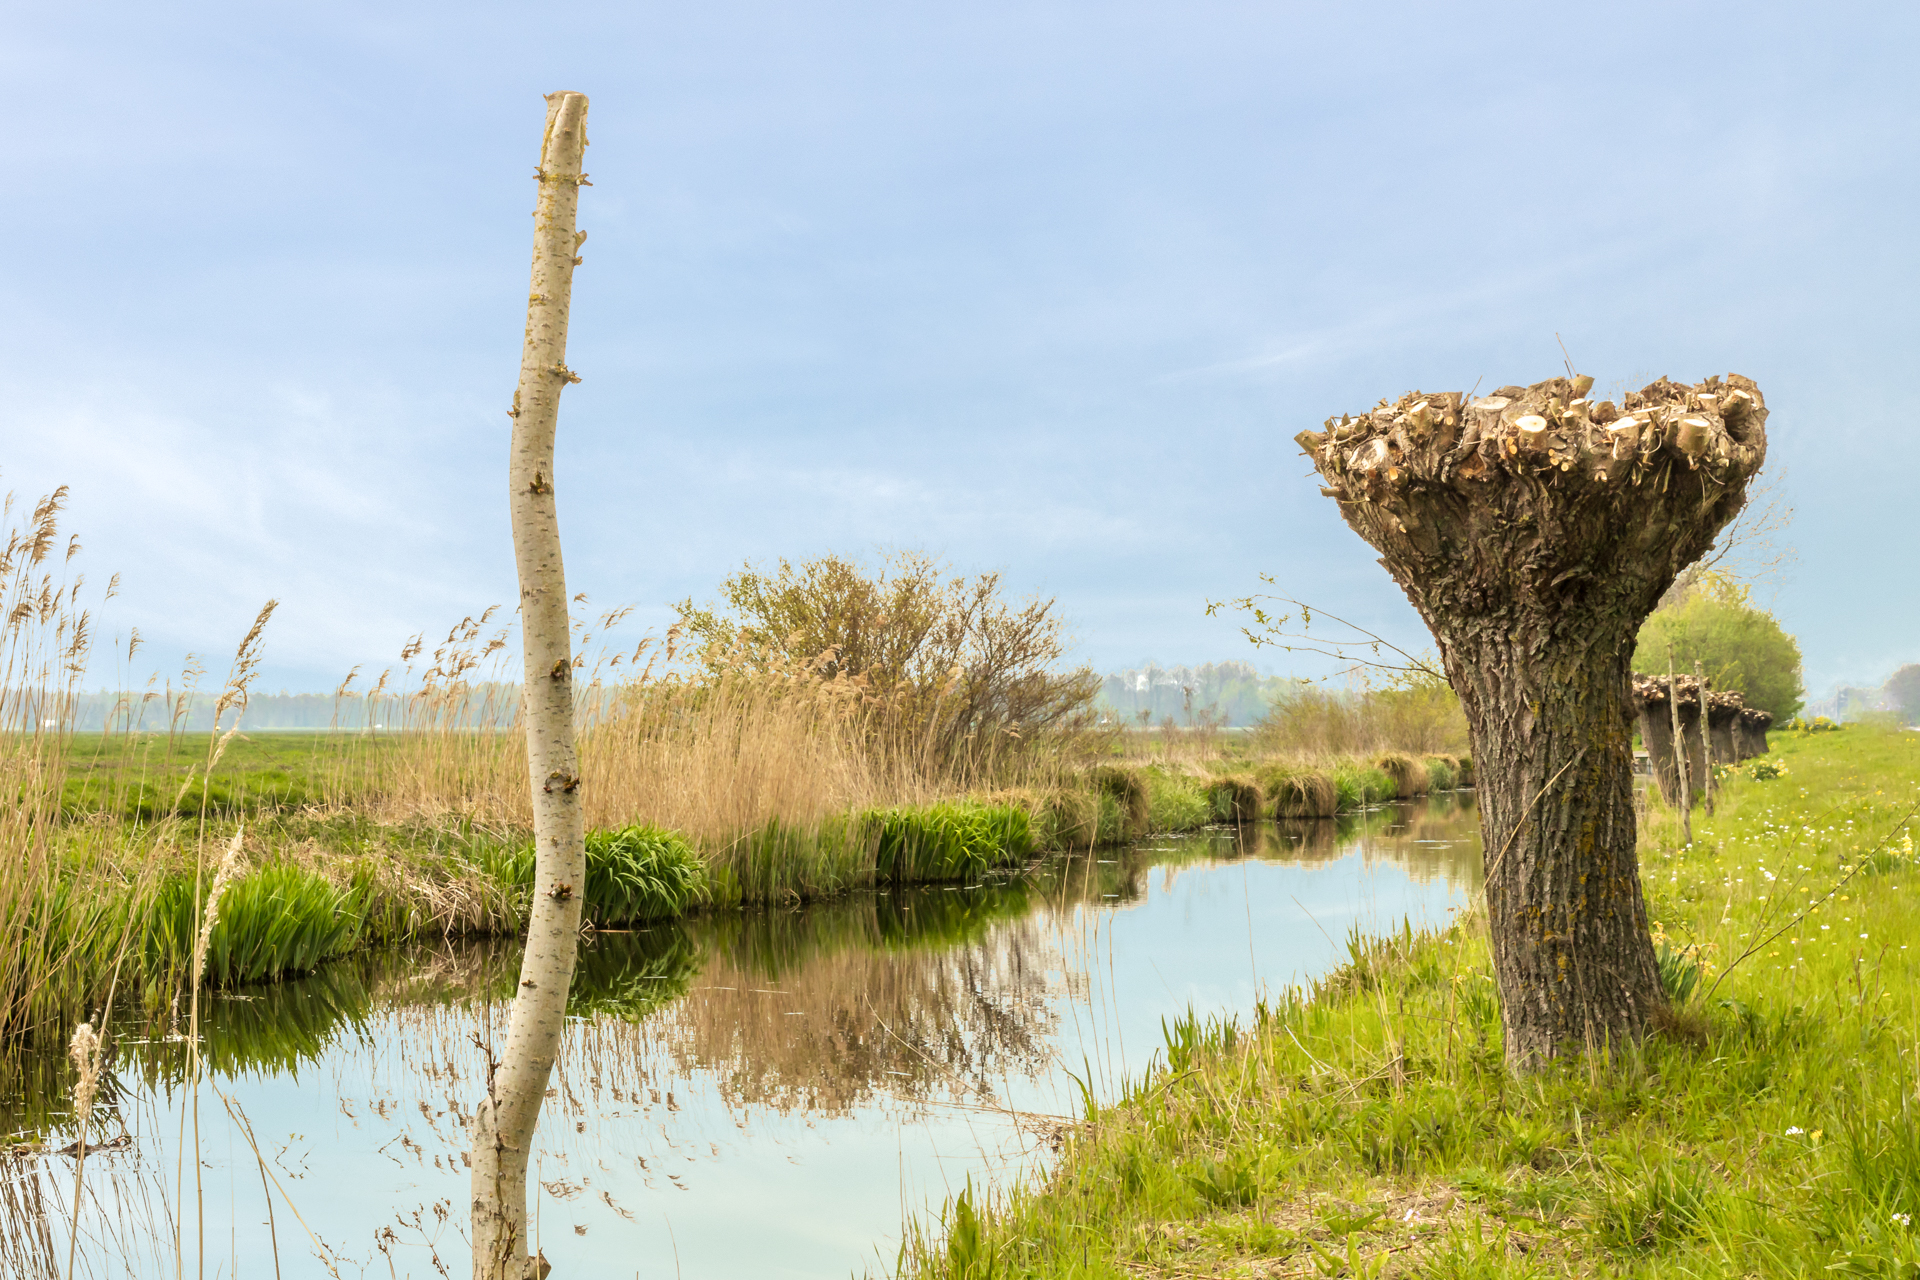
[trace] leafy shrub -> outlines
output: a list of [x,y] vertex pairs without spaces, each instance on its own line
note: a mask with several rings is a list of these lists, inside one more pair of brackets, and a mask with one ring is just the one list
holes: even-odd
[[1702,661],[1715,689],[1742,692],[1747,705],[1770,711],[1779,723],[1797,714],[1802,706],[1802,657],[1794,637],[1784,631],[1772,614],[1751,604],[1751,588],[1722,573],[1708,572],[1677,593],[1679,598],[1652,613],[1642,626],[1635,649],[1634,671],[1667,671],[1669,644],[1678,669],[1690,671],[1695,661]]

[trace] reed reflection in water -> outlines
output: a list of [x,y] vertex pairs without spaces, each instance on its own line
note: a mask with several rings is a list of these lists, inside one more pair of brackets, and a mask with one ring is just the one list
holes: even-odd
[[[1477,887],[1478,822],[1470,806],[1442,797],[1335,822],[1260,824],[1050,862],[993,885],[874,894],[786,911],[719,915],[639,932],[597,934],[583,954],[569,1027],[538,1146],[540,1244],[559,1270],[601,1276],[679,1268],[685,1276],[813,1276],[888,1269],[903,1220],[973,1179],[1004,1178],[1047,1158],[1046,1134],[1079,1111],[1078,1076],[1104,1095],[1144,1068],[1159,1045],[1159,1020],[1186,1010],[1247,1014],[1262,993],[1313,976],[1342,958],[1349,928],[1396,928],[1404,915],[1438,923]],[[466,1109],[482,1090],[486,1063],[472,1037],[501,1032],[518,962],[512,946],[425,947],[336,965],[310,979],[216,997],[204,1025],[210,1079],[201,1092],[202,1210],[177,1184],[186,1048],[166,1023],[121,1034],[100,1137],[125,1126],[131,1145],[88,1156],[80,1275],[173,1275],[175,1220],[186,1223],[186,1270],[197,1274],[197,1219],[205,1218],[206,1274],[269,1275],[274,1234],[287,1275],[323,1274],[315,1249],[342,1275],[458,1273],[465,1265]],[[0,1170],[0,1274],[63,1274],[73,1191],[70,1159],[24,1154]],[[53,1061],[19,1063],[7,1123],[62,1146],[67,1073]],[[215,1087],[251,1120],[261,1159],[226,1114]],[[286,1192],[268,1228],[262,1172]]]

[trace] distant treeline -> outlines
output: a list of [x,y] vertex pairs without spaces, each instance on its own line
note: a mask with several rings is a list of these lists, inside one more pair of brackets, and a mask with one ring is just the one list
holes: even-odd
[[1193,666],[1160,667],[1156,663],[1106,676],[1097,706],[1126,724],[1148,723],[1158,725],[1170,719],[1177,726],[1212,724],[1233,727],[1250,726],[1264,719],[1275,699],[1296,683],[1281,677],[1264,676],[1251,664],[1237,660]]
[[1809,704],[1805,710],[1808,717],[1823,715],[1832,720],[1856,720],[1875,715],[1892,715],[1907,724],[1920,724],[1920,664],[1905,664],[1897,670],[1878,688],[1841,686],[1830,698]]

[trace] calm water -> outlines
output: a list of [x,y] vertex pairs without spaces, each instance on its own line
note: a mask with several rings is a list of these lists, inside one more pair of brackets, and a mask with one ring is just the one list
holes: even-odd
[[[966,1184],[1014,1178],[1045,1163],[1057,1125],[1081,1111],[1079,1077],[1103,1098],[1143,1072],[1162,1045],[1162,1024],[1188,1011],[1248,1018],[1259,996],[1322,973],[1344,958],[1347,934],[1443,921],[1477,883],[1481,849],[1470,799],[1450,797],[1369,812],[1359,822],[1282,824],[1163,838],[1123,851],[1055,861],[1006,884],[877,894],[793,911],[723,915],[645,931],[600,934],[583,957],[573,1020],[537,1145],[539,1243],[561,1274],[578,1276],[829,1277],[891,1270],[904,1225]],[[284,1275],[465,1275],[465,1113],[482,1089],[484,1063],[473,1037],[500,1031],[518,951],[497,945],[429,948],[334,966],[314,978],[214,999],[204,1032],[208,1071],[195,1099],[182,1085],[184,1044],[161,1037],[122,1043],[111,1127],[124,1121],[128,1145],[89,1156],[80,1226],[83,1276],[173,1276],[178,1221],[186,1275],[272,1276],[275,1236]],[[6,1163],[0,1271],[63,1274],[73,1189],[71,1159],[33,1155]],[[59,1102],[15,1097],[13,1127]]]

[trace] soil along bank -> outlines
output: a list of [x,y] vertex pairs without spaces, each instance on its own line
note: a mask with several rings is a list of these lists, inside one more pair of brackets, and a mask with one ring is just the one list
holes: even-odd
[[1414,393],[1297,436],[1350,527],[1381,553],[1382,562],[1430,627],[1469,723],[1489,866],[1487,902],[1509,1063],[1537,1068],[1569,1045],[1624,1044],[1639,1039],[1663,1004],[1635,855],[1629,692],[1630,663],[1638,630],[1681,568],[1697,559],[1744,503],[1747,483],[1766,457],[1765,406],[1752,381],[1730,374],[1688,388],[1663,379],[1627,396],[1624,407],[1586,400],[1592,378],[1556,378],[1467,401],[1463,395]]

